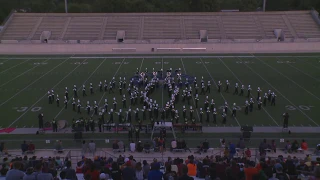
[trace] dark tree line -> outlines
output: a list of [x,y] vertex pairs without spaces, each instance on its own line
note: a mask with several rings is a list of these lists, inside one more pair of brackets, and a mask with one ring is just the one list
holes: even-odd
[[[111,13],[134,12],[216,12],[225,9],[238,9],[241,11],[256,11],[262,9],[263,0],[68,0],[68,11],[71,13],[89,13],[93,12],[98,13],[106,13],[113,12]],[[4,21],[11,11],[14,10],[24,12],[49,13],[61,13],[65,12],[64,5],[64,0],[0,0],[0,22]],[[309,10],[313,7],[320,12],[320,0],[267,0],[267,11],[292,10]]]

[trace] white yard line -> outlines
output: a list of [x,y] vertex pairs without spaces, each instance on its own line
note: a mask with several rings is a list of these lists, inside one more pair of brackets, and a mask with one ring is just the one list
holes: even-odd
[[4,63],[10,60],[11,58],[7,59],[5,61],[1,62],[0,63]]
[[[90,75],[83,83],[78,90],[79,91],[80,91],[82,86],[85,85],[85,84],[92,76],[99,68],[106,60],[105,58],[96,68]],[[58,117],[65,108],[66,107],[62,107],[61,109],[54,118],[55,119]],[[67,103],[69,104],[69,103],[72,99],[71,97]]]
[[[30,107],[20,115],[17,119],[12,122],[9,126],[10,127],[20,119],[31,109],[39,102],[45,97],[47,96],[47,93],[46,93],[41,97]],[[50,89],[54,89],[57,86],[65,79],[70,75],[85,61],[87,60],[85,60],[80,64],[78,65],[63,78],[55,85]],[[68,57],[67,61],[69,59]]]
[[[193,92],[192,94],[192,98],[194,105],[194,107],[196,110],[198,118],[198,121],[200,121],[200,116],[199,115],[198,108],[195,107],[196,104],[193,96]],[[187,72],[184,65],[182,58],[180,59],[184,70],[185,74],[187,74]]]
[[[30,68],[26,71],[20,74],[12,79],[1,85],[0,84],[0,88],[4,86],[14,80],[25,74],[30,71],[39,66],[40,66],[40,64],[35,66],[31,68]],[[43,63],[48,61],[49,60],[51,59],[46,59],[48,60],[43,61]]]
[[[163,105],[164,107],[163,101],[164,103],[164,93],[163,84],[161,90],[162,88],[162,102],[161,107],[164,108]],[[163,68],[163,58],[161,59],[162,61],[162,80],[163,78],[163,73],[165,72]]]
[[27,89],[32,85],[45,76],[58,67],[64,63],[71,58],[68,58],[64,60],[64,61],[57,65],[49,71],[44,74],[35,80],[27,86],[21,90],[5,101],[0,104],[0,108],[2,106],[15,97],[22,92]]
[[[200,58],[201,62],[209,75],[216,87],[217,89],[218,87],[218,86],[214,79],[209,71],[207,67],[204,63],[202,59],[203,58]],[[239,127],[240,126],[241,126],[237,118],[235,116],[234,118],[236,121]],[[221,97],[223,98],[225,102],[227,102],[225,98],[221,92],[220,93]]]
[[142,58],[142,60],[139,70],[140,73],[141,71],[144,60],[144,58]]
[[279,71],[270,65],[264,62],[264,61],[257,57],[254,57],[264,64],[280,74],[281,75],[296,85],[311,95],[317,99],[320,100],[320,98],[315,95],[309,91],[307,90],[303,87],[287,76],[283,74]]
[[[243,84],[242,81],[237,77],[239,76],[236,76],[234,72],[225,64],[221,58],[218,59],[224,64],[224,65],[233,75],[241,84]],[[272,116],[268,113],[266,109],[262,106],[262,108],[265,112],[274,122],[278,127],[279,125]],[[251,93],[251,98],[252,96],[254,100],[255,99],[253,95]]]
[[320,80],[303,71],[292,65],[288,63],[287,65],[293,68],[307,76],[308,76],[313,79],[319,82],[320,82]]
[[28,59],[24,61],[9,68],[5,70],[0,72],[0,74],[4,73],[10,70],[11,69],[12,69],[24,63],[29,61],[30,59],[31,58]]
[[258,73],[256,72],[250,67],[245,63],[242,63],[247,67],[254,73],[258,76],[264,81],[271,87],[276,91],[285,99],[303,114],[308,119],[316,125],[319,126],[319,125],[306,114],[299,108],[295,105],[288,99],[278,90],[273,86]]
[[[123,59],[117,70],[111,78],[116,76],[118,72],[123,64],[125,60],[125,58],[123,58]],[[104,99],[105,95],[106,92],[104,92],[101,98],[98,103],[98,107],[103,99]],[[93,116],[92,114],[91,118]]]

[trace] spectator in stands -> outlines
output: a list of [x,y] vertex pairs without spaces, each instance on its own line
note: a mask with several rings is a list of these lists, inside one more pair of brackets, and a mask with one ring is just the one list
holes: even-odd
[[27,153],[31,153],[34,154],[35,152],[35,145],[31,142],[33,141],[29,141],[28,148],[28,149]]
[[135,145],[134,141],[131,141],[130,146],[130,150],[131,152],[135,152],[136,148],[136,143]]
[[266,150],[269,146],[268,147],[267,140],[265,139],[260,143],[259,148],[260,156],[263,156],[263,158],[266,154]]
[[122,175],[122,173],[120,169],[119,168],[118,164],[115,162],[113,162],[112,165],[111,174],[111,178],[115,180],[120,179],[121,179]]
[[16,180],[23,179],[24,175],[24,172],[20,170],[22,166],[22,163],[17,161],[13,163],[12,169],[7,172],[6,176],[6,180]]
[[58,168],[62,168],[63,167],[63,163],[58,155],[55,159],[55,160],[57,167]]
[[278,162],[275,166],[276,173],[275,176],[277,178],[280,180],[290,180],[290,179],[289,175],[283,172],[283,166],[279,163]]
[[171,146],[170,151],[172,151],[177,148],[177,142],[174,138],[171,142]]
[[301,144],[301,148],[303,151],[307,151],[308,149],[308,145],[304,139],[303,139]]
[[145,159],[143,162],[143,176],[145,180],[148,176],[148,174],[150,170],[150,166],[147,162]]
[[165,169],[166,167],[165,172],[163,176],[163,179],[166,180],[176,180],[178,177],[176,172],[174,171],[172,171],[171,166],[172,165],[167,165],[166,164]]
[[23,180],[35,180],[35,175],[31,174],[33,173],[33,169],[34,168],[30,167],[28,168],[27,168],[26,172],[23,178]]
[[88,145],[88,147],[91,154],[92,152],[93,157],[95,155],[96,147],[96,145],[93,141],[92,139],[91,141]]
[[54,147],[55,152],[62,153],[63,152],[62,141],[60,140],[61,141],[57,140]]
[[252,180],[254,175],[257,175],[258,174],[258,170],[255,166],[255,163],[252,161],[250,161],[246,163],[246,168],[245,166],[244,171],[246,179],[247,180]]
[[119,148],[117,140],[115,140],[113,144],[113,146],[112,146],[114,151],[117,150],[119,150]]
[[276,145],[275,140],[272,140],[271,143],[270,148],[275,154],[276,152]]
[[188,175],[191,176],[196,176],[197,172],[197,166],[194,162],[194,160],[192,157],[189,161],[188,165],[187,163],[188,171]]
[[179,180],[192,180],[195,179],[189,176],[188,175],[188,167],[186,165],[182,165],[182,166],[181,170],[182,174],[179,178]]
[[145,153],[150,153],[150,145],[148,141],[144,144],[144,149]]
[[44,172],[46,171],[42,171],[43,165],[41,162],[38,162],[35,167],[35,172],[33,173],[35,176],[36,180],[52,180],[53,178],[52,174],[50,173]]
[[76,172],[77,173],[83,173],[82,168],[83,170],[84,163],[80,161],[78,163],[77,161]]
[[5,144],[6,143],[2,142],[0,144],[0,156],[5,154],[6,156],[8,154],[7,150],[5,146]]
[[57,172],[55,164],[55,162],[51,161],[47,162],[49,163],[49,167],[48,172],[51,173],[54,178],[57,177],[58,172]]
[[299,145],[297,141],[298,140],[294,140],[294,141],[291,146],[291,150],[294,152],[297,152],[298,148],[299,150]]
[[136,176],[135,171],[132,167],[131,165],[131,161],[128,159],[129,160],[125,160],[125,166],[122,171],[122,179],[129,180],[135,180]]
[[75,170],[71,168],[71,161],[68,161],[66,164],[66,169],[62,170],[66,173],[66,179],[75,180],[77,180],[76,172]]
[[82,155],[83,157],[86,153],[88,149],[88,145],[85,140],[83,140],[82,145]]
[[236,151],[236,146],[231,142],[229,142],[229,149],[230,155],[229,153],[229,158],[232,159],[237,152]]
[[181,143],[182,148],[181,146],[181,148],[185,150],[186,153],[187,150],[191,153],[190,147],[189,149],[185,141],[186,140],[182,140]]
[[138,162],[135,167],[136,180],[144,180],[144,172],[143,171],[141,162]]
[[143,150],[143,146],[140,140],[137,145],[137,152],[142,152]]
[[248,147],[245,152],[245,156],[249,161],[251,157],[251,151]]
[[90,175],[91,179],[92,180],[99,180],[99,177],[100,173],[96,168],[94,164],[91,164],[90,169],[87,170],[84,175],[87,176],[85,175]]
[[60,171],[60,179],[62,180],[66,180],[66,172],[62,171],[61,173]]
[[239,143],[238,141],[237,148],[238,148],[242,150],[246,149],[245,148],[245,143],[243,138],[240,138]]
[[21,143],[21,149],[23,156],[28,150],[28,143],[27,145],[26,141],[23,141],[22,145]]
[[286,141],[285,150],[284,148],[285,153],[291,153],[292,152],[291,145],[290,141],[288,140]]
[[124,147],[125,149],[123,141],[118,141],[118,143],[117,143],[119,147],[119,150],[125,152],[125,151]]
[[160,164],[158,163],[154,163],[151,165],[151,169],[149,173],[148,174],[148,180],[162,180],[163,176],[163,174],[160,170]]
[[102,180],[108,180],[109,179],[109,175],[105,173],[101,173],[99,176],[99,179]]
[[226,147],[225,144],[225,139],[220,139],[221,148],[225,148]]

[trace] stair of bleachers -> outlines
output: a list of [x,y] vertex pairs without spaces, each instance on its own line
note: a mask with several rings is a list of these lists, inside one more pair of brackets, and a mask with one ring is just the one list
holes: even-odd
[[13,18],[9,25],[6,29],[4,33],[1,38],[1,39],[6,40],[26,40],[32,31],[34,27],[37,23],[39,19],[39,17],[27,17],[20,16],[16,17],[13,17]]
[[221,37],[219,26],[217,20],[215,16],[209,16],[191,17],[189,16],[184,18],[185,27],[186,35],[186,39],[198,39],[200,38],[199,33],[200,30],[207,30],[209,40],[210,39],[220,39]]
[[269,38],[275,38],[274,31],[274,29],[282,29],[285,34],[285,37],[293,37],[293,36],[286,25],[281,15],[260,15],[258,16],[257,16],[259,20],[261,25],[262,25],[268,39]]
[[39,40],[42,32],[45,31],[51,31],[51,35],[50,39],[53,40],[57,40],[61,34],[63,30],[65,22],[67,21],[67,17],[44,17],[40,25],[32,38],[34,40]]
[[320,37],[320,27],[313,19],[310,13],[308,14],[300,14],[294,15],[296,14],[291,14],[287,16],[294,29],[296,30],[298,37],[303,38],[311,38]]
[[116,35],[118,30],[124,30],[125,32],[125,39],[138,39],[140,27],[140,17],[132,17],[129,16],[125,17],[108,17],[106,25],[105,30],[103,37],[103,39],[109,39],[114,40],[116,39]]
[[181,39],[182,37],[180,22],[180,17],[174,16],[165,16],[163,17],[152,16],[148,17],[144,17],[144,26],[143,39]]
[[72,17],[66,32],[63,38],[63,39],[68,40],[96,40],[98,39],[102,23],[103,23],[103,18],[101,17]]
[[241,16],[221,16],[222,21],[225,32],[227,39],[251,39],[262,38],[259,31],[257,26],[252,16],[245,15],[243,16],[239,15]]

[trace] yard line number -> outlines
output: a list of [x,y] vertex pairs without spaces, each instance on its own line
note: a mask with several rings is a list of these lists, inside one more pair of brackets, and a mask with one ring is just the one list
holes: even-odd
[[297,110],[302,110],[307,111],[312,110],[310,109],[314,107],[315,106],[311,106],[301,105],[297,106],[297,108],[291,105],[288,105],[284,107],[286,108],[286,109],[290,111],[293,111],[299,109]]
[[277,63],[282,64],[292,64],[297,62],[291,61],[286,61],[278,60]]
[[[162,62],[155,62],[155,64],[159,64],[157,65],[162,64]],[[164,65],[165,64],[169,64],[169,62],[163,62]]]
[[82,65],[80,64],[85,65],[89,63],[87,62],[75,62],[73,63],[69,63],[71,64],[78,65]]
[[[13,109],[14,109],[18,112],[24,112],[28,110],[30,108],[28,107],[13,107]],[[43,108],[41,107],[33,107],[31,110],[31,112],[37,112],[41,110]]]
[[36,65],[47,65],[49,63],[45,62],[36,62],[32,64]]
[[197,61],[196,64],[214,64],[211,62],[205,62]]
[[[119,65],[122,64],[122,63],[122,62],[114,62],[113,64]],[[126,65],[130,63],[128,62],[123,62],[123,63],[124,64]]]
[[253,64],[255,62],[253,61],[236,61],[237,64]]

